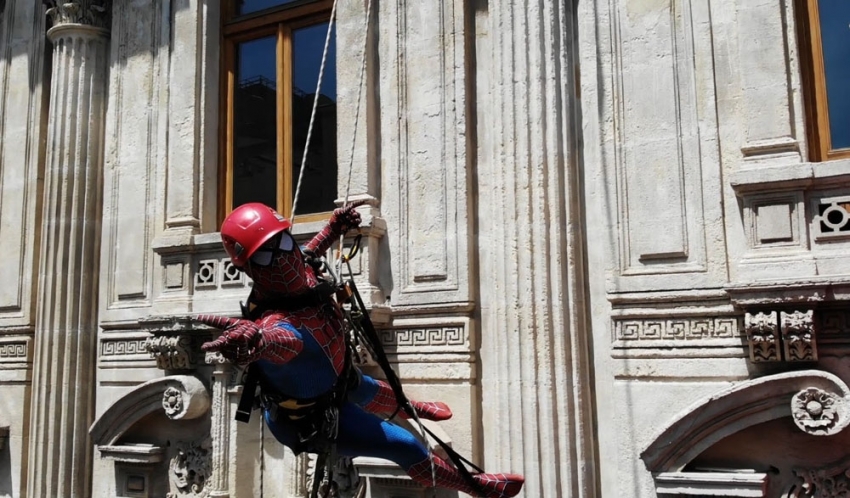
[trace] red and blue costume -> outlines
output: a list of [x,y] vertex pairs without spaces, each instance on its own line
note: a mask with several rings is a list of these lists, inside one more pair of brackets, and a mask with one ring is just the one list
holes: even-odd
[[[290,235],[291,222],[264,204],[250,203],[235,209],[223,223],[221,231],[224,246],[234,264],[252,278],[254,285],[245,311],[249,319],[236,319],[206,315],[196,317],[200,322],[225,330],[219,338],[202,346],[207,351],[217,351],[236,364],[251,364],[259,372],[265,423],[280,442],[296,451],[318,451],[315,434],[321,431],[324,411],[331,402],[337,410],[335,440],[337,453],[346,457],[369,456],[390,460],[404,468],[413,480],[427,487],[433,485],[478,494],[454,466],[429,452],[420,440],[405,428],[384,419],[378,415],[407,415],[400,411],[393,391],[386,382],[369,377],[350,365],[345,322],[341,308],[323,288],[314,268],[305,261],[305,254],[324,254],[341,234],[361,223],[356,203],[335,211],[327,225],[302,250]],[[483,496],[498,498],[512,497],[519,493],[523,483],[522,476],[507,474],[482,474],[472,476]],[[451,410],[443,403],[410,401],[419,418],[439,421],[451,418]]]

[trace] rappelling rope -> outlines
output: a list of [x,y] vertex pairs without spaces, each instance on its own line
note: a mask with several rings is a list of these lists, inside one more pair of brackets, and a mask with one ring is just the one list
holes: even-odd
[[302,157],[298,180],[296,186],[296,190],[293,201],[290,219],[294,219],[301,187],[314,125],[322,83],[324,73],[326,65],[331,35],[336,18],[337,0],[334,0],[329,21],[319,71],[318,79],[305,142]]
[[[328,25],[316,89],[297,182],[291,211],[290,219],[294,220],[302,183],[318,105],[318,101],[327,60],[330,40],[336,18],[337,0],[334,0]],[[357,134],[359,127],[359,122],[369,41],[369,30],[373,0],[368,0],[364,21],[366,26],[359,73],[358,92],[355,109],[355,118],[352,129],[351,147],[349,151],[346,189],[342,207],[348,207],[350,193]],[[344,261],[348,266],[349,274],[353,279],[353,274],[348,259],[343,253],[345,233],[340,235],[337,275],[342,275],[342,265]],[[425,428],[417,413],[411,409],[412,415],[427,445],[429,446]],[[428,451],[431,465],[432,485],[436,497],[436,470],[433,458],[433,451]]]
[[[359,126],[360,111],[364,85],[364,81],[367,58],[367,53],[369,41],[369,28],[371,24],[371,12],[373,0],[368,0],[364,20],[366,27],[364,37],[363,49],[361,55],[361,63],[359,72],[358,93],[355,109],[355,118],[352,135],[351,144],[348,156],[348,169],[346,190],[343,202],[343,208],[347,207],[350,193],[352,175],[357,133]],[[337,263],[337,275],[341,275],[342,270],[344,241],[345,233],[340,234],[339,251],[340,256]]]

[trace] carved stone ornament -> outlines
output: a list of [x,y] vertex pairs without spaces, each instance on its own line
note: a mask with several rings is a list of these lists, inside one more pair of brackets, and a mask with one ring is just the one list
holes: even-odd
[[112,0],[44,0],[44,4],[48,7],[47,14],[52,21],[53,27],[70,24],[79,24],[109,30],[111,27],[111,14]]
[[794,486],[793,490],[782,496],[789,498],[845,498],[850,496],[850,460],[845,460],[819,469],[794,469],[794,474],[803,483]]
[[205,489],[208,480],[211,474],[211,465],[210,440],[206,439],[201,442],[177,442],[176,447],[176,453],[170,461],[169,470],[170,491],[166,496],[170,498],[179,498],[202,497],[209,495]]
[[173,387],[169,387],[164,391],[162,405],[168,417],[172,418],[182,412],[184,407],[183,397],[183,393],[179,390]]
[[193,350],[193,343],[192,338],[188,336],[179,335],[177,336],[160,336],[148,338],[145,344],[145,348],[156,360],[158,368],[165,370],[185,370],[195,368],[195,360]]
[[356,344],[354,347],[354,364],[361,367],[378,366],[377,362],[372,355],[368,348],[361,344]]
[[791,409],[794,421],[799,428],[805,432],[814,435],[828,435],[839,422],[840,417],[846,416],[842,412],[844,400],[834,394],[812,387],[798,392],[791,401]]
[[[319,496],[325,498],[353,498],[360,495],[361,488],[365,485],[365,480],[361,480],[351,458],[345,457],[340,457],[334,462],[329,462],[329,465],[333,465],[333,483],[328,483],[325,474],[325,478],[319,487]],[[308,490],[312,489],[316,468],[316,459],[315,455],[309,455],[306,467],[306,487]]]
[[790,313],[780,312],[781,322],[782,338],[784,350],[784,356],[786,361],[813,361],[817,360],[817,354],[815,338],[815,330],[813,317],[814,313],[812,309],[806,312],[796,311]]
[[779,332],[776,313],[772,312],[765,313],[761,312],[755,314],[747,313],[745,316],[745,328],[748,340],[750,352],[750,358],[752,362],[761,362],[780,361]]

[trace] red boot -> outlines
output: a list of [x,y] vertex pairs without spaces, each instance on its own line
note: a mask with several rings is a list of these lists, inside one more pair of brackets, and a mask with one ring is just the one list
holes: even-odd
[[457,469],[441,458],[434,454],[433,459],[434,476],[432,470],[431,460],[427,458],[421,462],[413,465],[407,471],[411,478],[416,482],[426,487],[431,487],[435,484],[432,477],[436,476],[436,486],[438,487],[460,491],[475,496],[482,496],[486,498],[507,498],[516,496],[520,491],[524,482],[523,476],[514,474],[473,474],[472,476],[480,489],[487,494],[479,495],[467,482]]
[[[362,408],[371,413],[388,414],[392,414],[398,411],[399,416],[405,419],[411,418],[402,410],[399,410],[394,393],[388,383],[377,379],[378,390],[373,399]],[[420,418],[433,421],[441,421],[446,420],[452,417],[452,412],[446,404],[441,402],[427,402],[409,401]]]
[[[433,421],[439,421],[448,420],[453,415],[449,407],[445,403],[439,402],[427,402],[409,401],[420,418]],[[410,419],[409,415],[405,411],[400,411],[399,414],[403,419]]]

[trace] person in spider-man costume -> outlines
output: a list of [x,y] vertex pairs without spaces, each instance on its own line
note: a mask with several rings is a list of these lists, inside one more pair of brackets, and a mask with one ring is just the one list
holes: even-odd
[[[339,305],[325,293],[313,267],[305,261],[305,254],[324,254],[344,231],[360,226],[360,216],[355,209],[361,202],[335,210],[328,223],[302,250],[290,234],[291,222],[264,204],[250,203],[236,208],[225,220],[221,229],[223,244],[233,263],[253,280],[251,295],[243,311],[249,319],[237,319],[208,315],[197,316],[197,321],[225,330],[219,338],[203,345],[204,351],[216,351],[235,364],[254,364],[259,369],[264,421],[278,441],[297,452],[316,451],[314,435],[320,428],[327,408],[336,393],[345,392],[339,404],[336,446],[340,456],[368,456],[390,460],[404,468],[413,480],[427,487],[435,485],[474,495],[478,494],[453,465],[436,455],[429,455],[428,449],[408,430],[379,416],[406,413],[399,411],[393,391],[386,382],[369,377],[349,365],[346,352],[346,327]],[[519,493],[524,482],[522,476],[511,474],[482,474],[472,474],[478,488],[490,498],[512,497]],[[410,401],[419,418],[438,421],[450,418],[452,413],[444,403]]]

